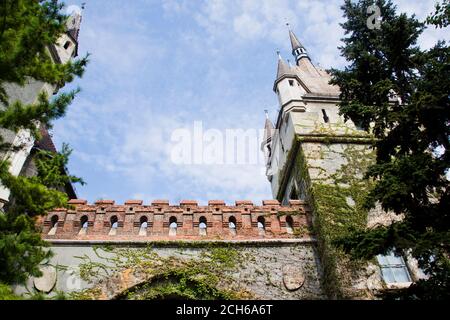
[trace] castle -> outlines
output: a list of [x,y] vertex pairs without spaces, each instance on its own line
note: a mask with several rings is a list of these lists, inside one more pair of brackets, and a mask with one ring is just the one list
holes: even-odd
[[[73,196],[69,203],[73,207],[49,212],[42,222],[42,234],[56,255],[42,267],[43,277],[29,279],[27,288],[50,294],[62,290],[77,299],[148,299],[171,298],[211,299],[215,298],[258,299],[375,299],[377,291],[404,287],[423,276],[411,257],[381,256],[370,262],[354,262],[333,246],[332,241],[346,234],[349,227],[359,228],[389,223],[396,217],[378,208],[366,213],[361,204],[370,184],[362,178],[366,168],[373,160],[372,137],[355,124],[339,115],[339,88],[329,84],[330,74],[313,64],[308,52],[291,30],[289,34],[296,66],[289,65],[279,56],[274,90],[279,99],[280,109],[275,125],[267,116],[262,149],[265,155],[267,174],[275,200],[268,200],[258,205],[249,200],[239,200],[230,206],[219,200],[210,200],[207,206],[199,206],[195,200],[184,200],[175,206],[166,200],[156,200],[146,205],[142,200],[130,200],[120,205],[109,199],[90,204]],[[81,16],[74,16],[70,27],[58,46],[51,50],[56,63],[75,57]],[[31,83],[17,98],[31,97],[43,89],[54,91],[45,84]],[[30,171],[23,168],[30,151],[17,155],[15,173]],[[6,189],[1,199],[8,201]],[[18,287],[16,292],[24,292],[26,288]]]

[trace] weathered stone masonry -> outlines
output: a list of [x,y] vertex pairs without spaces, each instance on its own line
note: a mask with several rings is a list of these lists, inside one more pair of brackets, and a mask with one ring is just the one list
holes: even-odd
[[[114,201],[102,200],[90,205],[84,200],[71,200],[72,209],[57,209],[47,215],[41,223],[43,236],[50,244],[50,248],[56,255],[43,267],[44,277],[28,280],[27,289],[51,294],[61,290],[74,299],[146,299],[176,297],[207,299],[321,299],[325,298],[320,282],[321,274],[315,239],[310,232],[309,206],[303,201],[293,200],[286,206],[281,206],[277,200],[264,200],[261,206],[255,205],[250,201],[236,201],[235,206],[228,206],[222,201],[209,201],[208,206],[199,206],[196,201],[186,200],[177,205],[170,205],[168,201],[158,200],[146,206],[139,200],[131,200],[117,206]],[[170,227],[176,218],[176,234],[170,233]],[[142,221],[146,221],[147,233],[141,234]],[[113,220],[117,226],[115,234],[111,234]],[[201,235],[200,227],[202,222],[207,232]],[[235,231],[231,230],[230,221],[234,221]],[[25,288],[17,288],[16,292],[25,292]]]

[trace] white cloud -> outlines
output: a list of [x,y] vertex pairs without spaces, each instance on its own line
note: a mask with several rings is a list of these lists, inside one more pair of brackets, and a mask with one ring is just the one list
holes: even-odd
[[[275,112],[276,97],[272,90],[276,67],[275,49],[280,48],[286,58],[291,51],[286,24],[287,20],[315,60],[325,67],[345,65],[337,48],[343,33],[338,24],[342,19],[339,1],[249,0],[208,0],[200,3],[188,0],[148,0],[123,6],[121,1],[93,2],[86,11],[82,27],[80,49],[91,52],[93,56],[85,77],[80,83],[84,90],[76,100],[67,117],[56,124],[55,135],[58,141],[67,141],[76,148],[73,157],[84,178],[91,184],[88,195],[89,199],[96,199],[98,194],[105,198],[141,198],[147,201],[157,198],[165,198],[175,201],[192,197],[205,203],[209,199],[223,199],[230,203],[243,198],[256,201],[271,197],[269,184],[260,165],[176,165],[170,162],[170,136],[174,129],[189,126],[199,119],[206,127],[219,129],[232,128],[261,128],[264,120],[263,110],[269,108],[273,116]],[[433,4],[400,0],[399,9],[420,12],[422,18],[433,9]],[[429,46],[445,34],[442,30],[427,30],[421,40],[422,45]]]

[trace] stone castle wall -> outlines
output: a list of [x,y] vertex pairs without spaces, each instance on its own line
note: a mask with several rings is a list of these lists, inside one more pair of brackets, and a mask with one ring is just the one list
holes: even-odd
[[[50,244],[50,250],[55,254],[48,263],[42,266],[43,276],[39,278],[30,278],[26,286],[16,288],[17,293],[40,291],[51,295],[57,292],[63,292],[75,299],[140,299],[184,297],[184,285],[180,287],[180,283],[187,283],[189,294],[200,294],[194,298],[220,298],[227,297],[235,299],[325,299],[321,284],[321,271],[315,239],[310,232],[309,208],[304,201],[291,201],[288,206],[281,206],[277,200],[264,201],[259,207],[250,201],[236,201],[235,206],[228,206],[222,201],[209,201],[208,206],[199,206],[197,202],[185,200],[178,205],[170,205],[168,201],[162,200],[153,201],[150,205],[143,205],[143,201],[133,200],[117,206],[114,201],[102,200],[90,205],[84,200],[71,200],[72,209],[58,209],[51,212],[41,221],[43,236]],[[177,234],[170,234],[170,220],[177,218]],[[148,221],[146,234],[142,235],[140,225],[143,217]],[[117,231],[111,235],[111,221],[113,217],[117,218]],[[232,216],[237,223],[235,233],[230,231],[229,221]],[[200,235],[199,223],[206,220],[206,234]],[[87,229],[81,232],[82,218]],[[264,230],[258,223],[264,217]]]

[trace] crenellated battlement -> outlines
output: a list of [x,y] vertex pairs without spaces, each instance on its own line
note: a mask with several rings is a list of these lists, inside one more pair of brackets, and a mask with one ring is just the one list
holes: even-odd
[[291,200],[288,206],[281,206],[277,200],[265,200],[259,206],[248,200],[236,201],[232,207],[220,200],[209,201],[207,206],[200,206],[196,200],[183,200],[177,205],[172,205],[166,200],[156,200],[148,205],[144,205],[142,200],[130,200],[121,205],[116,205],[114,200],[101,200],[89,205],[86,200],[75,199],[68,202],[73,207],[69,209],[57,209],[49,213],[42,221],[42,232],[45,239],[82,240],[102,240],[106,241],[117,240],[175,240],[186,239],[201,240],[205,239],[224,240],[234,239],[239,240],[296,238],[300,237],[309,238],[308,227],[310,223],[309,218],[309,209],[305,201]]

